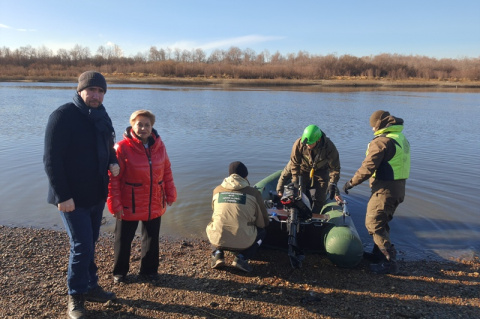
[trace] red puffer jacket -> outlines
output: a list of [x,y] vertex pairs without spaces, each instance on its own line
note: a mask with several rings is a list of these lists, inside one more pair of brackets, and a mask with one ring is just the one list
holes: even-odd
[[124,134],[124,139],[115,145],[116,153],[120,167],[120,174],[114,178],[110,173],[109,193],[107,201],[109,211],[113,214],[123,210],[123,214],[122,219],[132,221],[136,220],[147,221],[162,216],[166,210],[167,203],[172,203],[176,201],[177,194],[173,179],[171,168],[171,164],[164,144],[157,132],[153,130],[149,142],[149,147],[145,148],[141,141],[134,135],[130,126]]

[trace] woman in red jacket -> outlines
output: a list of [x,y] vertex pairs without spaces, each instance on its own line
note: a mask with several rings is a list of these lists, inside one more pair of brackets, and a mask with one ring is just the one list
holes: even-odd
[[129,263],[132,243],[139,221],[142,221],[142,237],[140,275],[152,280],[157,279],[159,263],[159,236],[161,221],[161,216],[165,213],[167,205],[169,206],[176,201],[176,189],[174,184],[170,161],[164,144],[157,132],[153,127],[155,120],[154,114],[146,110],[139,110],[132,113],[129,126],[124,134],[124,139],[115,145],[116,153],[120,167],[120,172],[118,176],[114,177],[110,174],[109,193],[107,201],[109,210],[116,218],[114,253],[114,265],[113,274],[115,283],[123,282],[129,270]]

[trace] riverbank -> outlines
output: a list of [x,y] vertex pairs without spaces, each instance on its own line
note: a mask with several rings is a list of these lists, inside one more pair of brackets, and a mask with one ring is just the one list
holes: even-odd
[[[108,84],[136,84],[159,85],[194,86],[201,86],[241,88],[282,88],[299,89],[311,91],[319,91],[331,89],[374,89],[378,90],[387,89],[413,89],[436,90],[480,90],[480,81],[458,80],[425,80],[413,79],[405,80],[373,79],[361,77],[338,77],[330,79],[318,80],[284,79],[243,79],[221,78],[191,77],[162,77],[151,75],[134,74],[104,73]],[[66,82],[77,83],[77,77],[44,77],[26,76],[20,77],[0,76],[0,82]]]
[[[250,261],[255,269],[249,274],[240,272],[229,266],[222,270],[212,270],[209,266],[209,245],[205,241],[173,239],[162,237],[160,255],[160,279],[154,282],[145,281],[136,276],[139,267],[140,249],[139,238],[135,238],[132,253],[131,271],[126,283],[114,285],[111,274],[113,258],[113,236],[104,232],[98,242],[96,258],[100,284],[106,289],[117,293],[118,300],[106,304],[86,303],[88,318],[438,318],[480,318],[480,262],[477,258],[472,261],[433,261],[399,262],[401,271],[398,275],[375,275],[368,272],[368,265],[365,261],[353,269],[336,268],[325,256],[308,254],[302,270],[291,269],[286,252],[262,249],[258,260]],[[65,232],[28,228],[15,228],[0,226],[0,317],[5,318],[60,318],[66,315],[66,275],[69,249],[68,238]],[[227,263],[231,262],[231,256],[226,256]]]

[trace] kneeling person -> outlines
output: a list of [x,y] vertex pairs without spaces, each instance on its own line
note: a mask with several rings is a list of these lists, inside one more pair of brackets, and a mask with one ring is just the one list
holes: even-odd
[[211,258],[211,268],[219,268],[225,265],[224,256],[224,250],[232,251],[236,256],[232,264],[236,268],[249,273],[253,268],[249,265],[248,260],[253,257],[266,235],[265,227],[269,224],[268,214],[261,195],[259,191],[251,186],[247,179],[248,173],[247,167],[240,161],[230,163],[229,170],[229,175],[222,183],[214,189],[213,193],[212,206],[213,210],[212,221],[207,225],[206,232],[209,240],[213,248],[213,252]]

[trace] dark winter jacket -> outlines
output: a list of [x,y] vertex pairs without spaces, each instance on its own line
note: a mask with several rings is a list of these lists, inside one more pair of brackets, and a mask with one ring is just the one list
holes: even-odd
[[50,115],[45,132],[44,159],[45,170],[49,180],[48,202],[55,205],[73,197],[76,207],[90,207],[106,200],[108,192],[108,164],[117,163],[114,148],[114,131],[109,117],[103,105],[95,109],[87,107],[80,96],[76,93],[73,103],[68,103],[61,106]]
[[410,169],[410,146],[407,140],[402,133],[404,120],[390,115],[383,120],[378,130],[374,133],[375,137],[369,144],[367,149],[366,156],[361,166],[356,172],[350,181],[351,185],[355,186],[360,184],[370,178],[370,186],[373,192],[383,189],[388,189],[391,194],[397,196],[403,196],[405,191],[405,182],[409,175]]
[[120,173],[117,177],[110,176],[109,195],[107,201],[109,211],[113,214],[123,211],[122,219],[131,221],[136,220],[146,221],[157,218],[163,215],[166,211],[167,203],[172,203],[176,201],[177,194],[173,178],[170,161],[164,144],[157,132],[153,129],[152,134],[149,138],[149,145],[146,149],[142,142],[137,138],[129,126],[124,135],[124,139],[115,146],[120,167]]
[[315,177],[323,179],[327,183],[337,183],[340,177],[340,163],[339,154],[334,144],[327,136],[323,135],[312,150],[309,150],[307,146],[301,143],[301,138],[297,139],[293,145],[290,158],[292,179],[293,182],[297,182],[298,176],[309,174],[313,168]]

